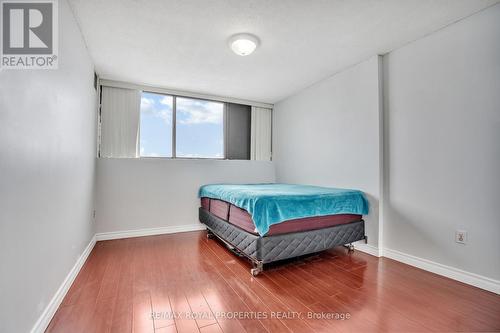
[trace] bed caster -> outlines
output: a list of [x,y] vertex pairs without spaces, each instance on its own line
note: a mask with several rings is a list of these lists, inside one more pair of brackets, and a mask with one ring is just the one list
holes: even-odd
[[207,228],[207,236],[206,234],[207,239],[212,239],[214,238],[214,234],[209,230]]
[[354,251],[354,245],[351,243],[347,245],[344,245],[344,246],[348,251],[348,253],[353,253]]
[[260,260],[259,262],[254,263],[254,269],[253,267],[250,271],[252,275],[254,277],[259,275],[263,270],[263,264]]

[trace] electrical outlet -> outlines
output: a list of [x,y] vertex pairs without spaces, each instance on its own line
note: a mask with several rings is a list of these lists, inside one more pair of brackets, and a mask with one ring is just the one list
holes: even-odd
[[456,230],[455,235],[455,239],[456,243],[465,244],[466,244],[467,240],[467,231],[461,230]]

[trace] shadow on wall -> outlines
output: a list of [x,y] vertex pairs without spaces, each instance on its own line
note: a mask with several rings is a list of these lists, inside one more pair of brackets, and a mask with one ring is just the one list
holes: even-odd
[[[441,258],[447,258],[455,263],[462,261],[458,252],[451,252],[449,248],[447,249],[448,240],[441,234],[436,233],[433,229],[426,230],[422,225],[421,221],[426,218],[424,209],[420,210],[416,207],[411,207],[402,202],[396,202],[391,195],[391,130],[391,110],[388,99],[390,92],[388,64],[387,56],[383,56],[384,97],[383,134],[383,184],[382,188],[384,201],[383,200],[384,208],[384,247],[395,250],[418,257],[432,260],[436,260],[432,255],[438,253]],[[413,253],[407,249],[421,249],[417,253]],[[428,219],[435,219],[435,217],[428,217]]]
[[[390,225],[385,230],[387,235],[386,240],[391,239],[390,243],[386,243],[386,248],[397,250],[412,255],[434,261],[437,259],[430,256],[430,254],[438,254],[442,258],[446,258],[456,263],[461,262],[459,253],[450,251],[446,246],[450,241],[442,234],[421,228],[422,224],[416,216],[421,215],[416,211],[403,210],[391,203],[389,198],[385,208],[386,224]],[[412,253],[406,249],[414,249],[420,247],[419,253]]]
[[365,223],[365,233],[368,238],[368,244],[375,247],[378,247],[378,235],[379,213],[379,199],[372,195],[365,192],[365,195],[369,203],[369,214],[364,217]]

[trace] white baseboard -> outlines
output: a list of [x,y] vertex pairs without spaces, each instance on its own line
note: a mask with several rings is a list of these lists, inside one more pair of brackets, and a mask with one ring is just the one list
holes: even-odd
[[30,333],[43,333],[46,329],[75,279],[79,272],[92,250],[96,242],[95,236],[93,236],[89,243],[72,268],[55,294],[46,307],[42,314],[37,321],[33,327]]
[[[94,236],[65,279],[57,291],[32,329],[31,333],[40,333],[44,332],[90,253],[95,245],[96,241],[165,234],[204,230],[205,226],[201,224],[186,225],[122,231],[99,233]],[[371,245],[362,243],[355,243],[355,248],[361,251],[374,256],[379,257],[383,256],[412,266],[444,276],[476,287],[500,294],[500,281],[441,264],[394,250],[385,248],[381,249]]]
[[33,327],[30,333],[42,333],[45,331],[79,272],[95,245],[96,241],[145,236],[163,234],[176,233],[203,230],[207,228],[201,224],[192,224],[190,225],[176,226],[157,228],[144,229],[123,231],[115,232],[99,233],[94,236],[74,265],[53,297]]
[[381,256],[380,253],[379,248],[376,247],[372,245],[366,244],[365,244],[363,240],[361,244],[361,242],[357,243],[354,244],[355,248],[356,249],[360,251],[371,255],[376,257],[380,257]]
[[500,281],[469,272],[449,266],[438,263],[411,255],[390,249],[384,248],[383,251],[383,256],[424,270],[462,282],[473,286],[499,294],[500,294]]
[[421,269],[427,271],[458,281],[486,290],[499,294],[500,294],[500,281],[469,272],[449,266],[438,263],[394,250],[385,248],[381,249],[371,245],[359,242],[354,244],[356,249],[362,252],[378,257],[386,257]]
[[207,228],[202,224],[198,223],[196,224],[185,225],[177,226],[172,226],[156,228],[152,228],[131,230],[111,232],[96,233],[96,239],[97,241],[117,239],[147,236],[165,234],[186,232],[204,230]]

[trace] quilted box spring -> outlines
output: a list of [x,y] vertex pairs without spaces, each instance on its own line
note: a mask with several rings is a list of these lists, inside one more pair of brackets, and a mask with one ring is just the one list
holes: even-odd
[[266,236],[262,237],[248,232],[233,225],[212,214],[200,206],[199,211],[199,216],[200,222],[205,224],[212,232],[239,250],[252,259],[268,263],[326,250],[333,247],[351,243],[365,238],[363,220],[355,222],[333,226],[328,228],[274,235]]

